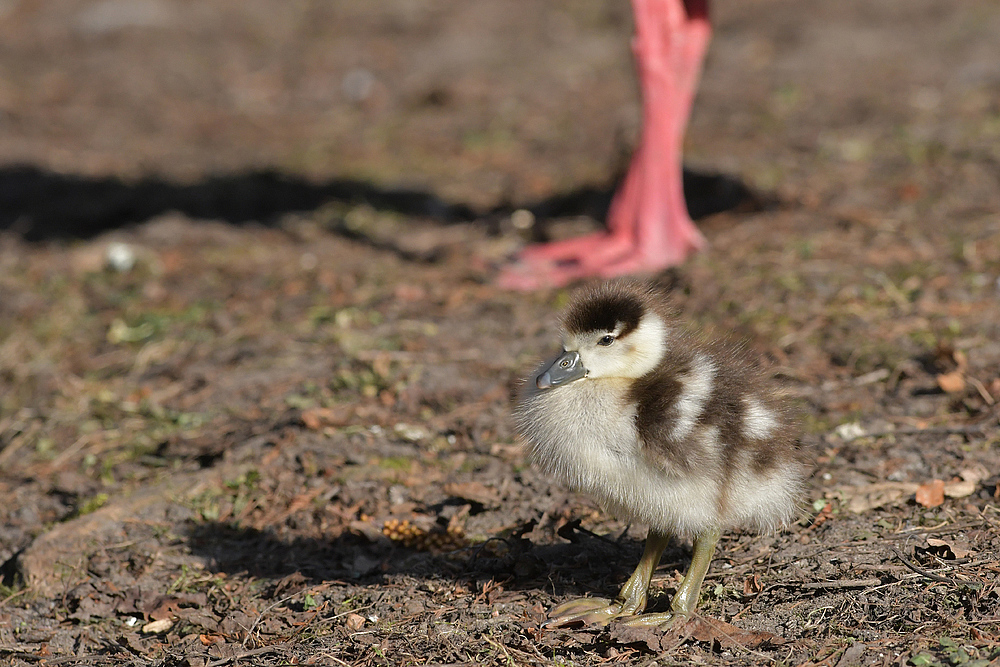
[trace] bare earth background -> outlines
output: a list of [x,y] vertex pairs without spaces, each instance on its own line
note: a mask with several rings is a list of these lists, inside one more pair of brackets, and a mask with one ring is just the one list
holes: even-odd
[[[528,467],[509,425],[509,398],[521,376],[558,345],[554,317],[568,292],[504,293],[491,285],[496,263],[531,237],[592,230],[638,131],[638,102],[629,49],[630,15],[625,0],[394,0],[388,1],[2,0],[0,6],[0,259],[0,662],[13,665],[574,664],[985,665],[1000,660],[1000,301],[1000,4],[986,0],[797,3],[785,0],[721,1],[714,6],[715,33],[687,142],[693,208],[728,210],[699,220],[710,249],[662,277],[691,325],[747,341],[800,403],[804,435],[819,457],[800,521],[778,535],[725,535],[703,591],[698,618],[664,632],[540,627],[547,608],[574,595],[613,595],[638,560],[645,529],[616,522]],[[688,544],[670,547],[654,580],[653,608],[664,609],[690,556]],[[136,259],[128,271],[106,267],[115,241]],[[517,207],[532,207],[539,223],[527,233],[510,222]]]

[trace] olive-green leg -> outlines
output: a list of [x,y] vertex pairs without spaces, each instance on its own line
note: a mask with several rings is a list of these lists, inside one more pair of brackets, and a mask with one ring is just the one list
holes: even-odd
[[661,626],[671,622],[678,618],[685,618],[690,616],[697,606],[704,578],[708,570],[718,541],[721,533],[719,529],[712,529],[698,536],[694,541],[694,552],[690,567],[671,603],[671,611],[666,613],[658,613],[639,615],[625,621],[628,626]]

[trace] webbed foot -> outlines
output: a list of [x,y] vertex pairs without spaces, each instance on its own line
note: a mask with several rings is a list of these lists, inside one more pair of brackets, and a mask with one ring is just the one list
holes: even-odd
[[666,629],[676,623],[683,623],[691,616],[674,612],[663,612],[661,613],[652,613],[639,615],[623,620],[623,624],[630,627],[657,627],[661,629]]
[[634,614],[636,610],[627,610],[628,604],[618,601],[613,601],[603,598],[579,598],[556,606],[549,613],[549,619],[544,625],[551,627],[556,627],[581,623],[587,625],[605,626],[611,621],[617,618]]
[[640,563],[614,601],[603,598],[581,598],[558,605],[550,611],[547,626],[553,627],[577,623],[592,624],[602,626],[617,618],[633,616],[640,613],[645,609],[650,579],[662,553],[669,541],[668,536],[651,531],[648,536]]

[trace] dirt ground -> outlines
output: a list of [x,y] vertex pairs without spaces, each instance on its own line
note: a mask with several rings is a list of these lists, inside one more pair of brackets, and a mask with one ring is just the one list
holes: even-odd
[[[548,607],[577,595],[614,595],[640,556],[645,527],[623,525],[530,467],[511,430],[510,395],[535,362],[558,347],[556,316],[569,291],[510,294],[492,285],[497,263],[528,240],[595,229],[638,131],[638,101],[629,48],[630,14],[625,0],[390,0],[193,2],[189,0],[2,0],[0,21],[0,663],[15,665],[489,665],[714,664],[982,666],[1000,663],[1000,5],[989,0],[813,3],[721,0],[713,6],[714,36],[687,141],[690,204],[711,247],[661,277],[690,326],[745,340],[799,403],[804,443],[816,448],[817,462],[799,522],[774,535],[725,534],[705,583],[697,618],[661,632],[541,626]],[[654,579],[653,609],[664,609],[689,562],[690,544],[670,546]],[[510,221],[518,208],[531,209],[537,223],[526,233]]]

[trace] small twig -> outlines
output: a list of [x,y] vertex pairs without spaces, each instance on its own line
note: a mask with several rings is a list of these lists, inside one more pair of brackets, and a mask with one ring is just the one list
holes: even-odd
[[350,664],[337,657],[330,653],[325,653],[318,657],[328,658],[332,660],[338,664],[347,667],[351,667]]
[[[309,594],[320,590],[321,586],[314,586],[307,589],[294,592],[287,595],[264,608],[259,614],[247,632],[243,643],[244,647],[266,614],[276,607],[277,607],[304,593]],[[350,613],[354,613],[359,610],[353,610],[331,617],[336,618]],[[375,602],[365,607],[360,609],[366,609],[374,606]]]
[[359,612],[364,611],[373,607],[377,603],[371,603],[371,604],[361,607],[343,612],[330,617],[326,620],[331,620],[335,619],[351,614],[356,614]]
[[892,435],[944,435],[957,434],[984,433],[991,424],[985,424],[980,422],[970,424],[920,428],[913,427],[901,428],[891,428],[867,432],[861,437],[876,438]]
[[622,545],[615,541],[582,527],[580,519],[574,519],[565,525],[556,532],[565,539],[570,539],[562,533],[578,532],[599,540],[616,547],[622,550]]
[[981,527],[982,523],[977,521],[954,524],[950,524],[950,526],[947,521],[937,526],[916,529],[883,536],[882,539],[889,540],[907,539],[916,536],[943,535],[961,532],[971,528]]
[[406,351],[372,350],[361,350],[354,353],[354,357],[363,361],[372,361],[381,357],[395,361],[410,362],[421,361],[425,363],[441,363],[446,360],[451,362],[472,361],[481,360],[484,356],[482,350],[478,349],[456,350],[446,356],[442,354],[418,353]]
[[472,564],[473,566],[477,564],[481,554],[491,542],[498,542],[504,544],[510,545],[510,543],[506,537],[493,536],[478,545],[471,545],[457,551],[471,550],[473,551]]
[[240,660],[244,658],[262,654],[275,652],[284,647],[277,645],[272,645],[253,649],[208,663],[204,667],[220,667],[234,661]]
[[813,582],[807,582],[800,585],[801,588],[810,589],[831,589],[854,588],[863,588],[881,585],[882,583],[881,579],[875,578],[869,578],[867,579],[851,580],[847,579]]
[[5,467],[8,460],[13,458],[14,454],[30,439],[34,437],[42,427],[41,423],[33,420],[27,428],[11,438],[7,445],[0,451],[0,468]]
[[0,655],[6,655],[14,659],[18,659],[30,662],[39,662],[45,658],[35,654],[17,649],[15,649],[0,647]]
[[491,639],[483,633],[480,637],[495,648],[500,649],[505,656],[508,664],[514,663],[514,660],[508,651],[506,646]]
[[967,378],[974,386],[976,388],[980,395],[989,406],[992,406],[997,402],[986,388],[983,383],[976,378],[971,376]]
[[113,660],[110,656],[97,654],[91,654],[89,655],[70,655],[53,658],[44,659],[45,665],[58,665],[68,663],[85,664],[89,664],[109,662]]
[[0,608],[3,608],[9,601],[26,593],[30,590],[26,587],[12,593],[8,596],[0,601]]
[[57,468],[68,459],[82,449],[95,437],[96,433],[87,433],[80,437],[72,444],[50,461],[49,466],[53,469]]
[[904,576],[903,576],[894,581],[889,582],[885,584],[871,588],[866,592],[874,592],[878,591],[894,586],[898,586],[905,581],[909,580],[911,578],[915,578],[921,576],[914,574],[909,574]]
[[945,577],[923,569],[913,563],[904,556],[901,551],[892,546],[891,549],[897,557],[907,568],[920,575],[935,581],[957,585],[964,585],[970,583]]

